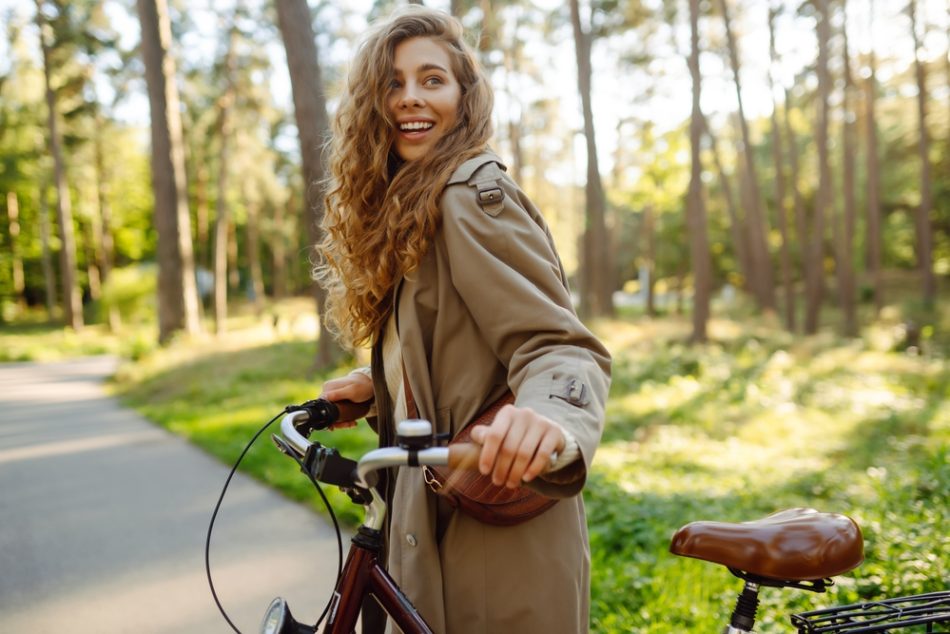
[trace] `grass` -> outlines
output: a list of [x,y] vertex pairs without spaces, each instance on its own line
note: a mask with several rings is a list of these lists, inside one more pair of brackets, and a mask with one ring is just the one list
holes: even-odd
[[[806,506],[849,514],[860,523],[865,536],[866,562],[823,597],[800,591],[765,589],[760,632],[788,631],[786,613],[891,594],[921,592],[945,587],[950,574],[950,374],[947,363],[946,314],[917,356],[900,350],[899,315],[887,313],[857,340],[844,340],[826,333],[810,337],[791,337],[769,320],[742,315],[741,320],[719,319],[710,322],[710,344],[687,347],[688,320],[673,316],[655,320],[634,316],[593,324],[614,355],[614,376],[604,436],[585,492],[592,548],[592,630],[596,632],[705,632],[719,630],[741,584],[719,566],[674,557],[667,552],[670,535],[680,526],[695,519],[746,521],[786,507]],[[244,313],[233,318],[230,336],[182,341],[168,349],[149,349],[120,368],[113,389],[127,403],[230,464],[258,428],[285,405],[315,397],[323,380],[349,370],[345,365],[323,375],[310,372],[313,349],[304,328],[274,327],[274,322],[293,323],[292,317],[266,320]],[[292,497],[319,508],[318,498],[297,467],[266,442],[259,442],[246,458],[243,469]],[[319,439],[352,458],[375,444],[373,434],[363,425],[356,429],[322,434]],[[350,525],[359,519],[359,509],[333,489],[331,502]]]

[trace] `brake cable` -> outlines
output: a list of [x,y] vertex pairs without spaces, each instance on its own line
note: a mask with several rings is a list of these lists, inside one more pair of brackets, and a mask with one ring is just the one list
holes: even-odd
[[[231,481],[238,467],[250,449],[265,430],[284,414],[299,410],[300,406],[286,406],[283,411],[277,414],[255,433],[235,462],[224,484],[217,501],[209,523],[204,550],[206,575],[215,604],[230,627],[238,634],[242,634],[229,617],[218,596],[213,583],[210,562],[210,544],[214,525],[222,503]],[[338,552],[337,578],[334,587],[338,586],[342,573],[343,550],[342,543],[342,536],[338,521],[330,503],[318,482],[297,456],[290,454],[315,486],[331,518],[336,533]],[[314,627],[315,632],[326,616],[333,601],[332,594]]]

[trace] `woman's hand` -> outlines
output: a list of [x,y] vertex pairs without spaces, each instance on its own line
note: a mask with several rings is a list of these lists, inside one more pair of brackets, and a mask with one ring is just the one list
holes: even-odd
[[560,453],[564,449],[566,440],[563,431],[558,424],[528,408],[522,408],[508,404],[500,410],[491,424],[473,428],[471,436],[475,442],[482,445],[479,462],[479,471],[484,475],[491,474],[493,485],[514,488],[532,480],[549,467],[552,452]]
[[[333,402],[347,400],[356,403],[364,403],[373,399],[374,393],[372,380],[367,374],[360,372],[354,372],[345,376],[327,381],[322,388],[320,397]],[[344,421],[337,422],[330,426],[330,430],[352,427],[356,425],[356,420]]]

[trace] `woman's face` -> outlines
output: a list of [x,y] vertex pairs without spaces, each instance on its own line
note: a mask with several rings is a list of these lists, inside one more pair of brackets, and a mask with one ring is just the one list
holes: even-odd
[[461,97],[461,88],[452,70],[449,54],[441,42],[425,37],[417,37],[403,41],[396,46],[394,53],[394,75],[387,100],[387,109],[396,123],[395,138],[395,150],[399,157],[406,161],[415,160],[431,152],[437,141],[455,126]]

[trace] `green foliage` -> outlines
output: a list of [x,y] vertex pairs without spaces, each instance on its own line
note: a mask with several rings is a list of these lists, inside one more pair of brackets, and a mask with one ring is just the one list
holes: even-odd
[[124,322],[142,322],[154,318],[157,292],[157,266],[146,264],[113,269],[102,289],[101,310],[100,320],[105,322],[109,309],[116,308]]

